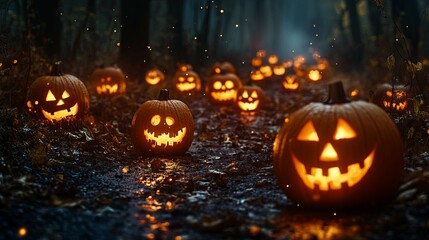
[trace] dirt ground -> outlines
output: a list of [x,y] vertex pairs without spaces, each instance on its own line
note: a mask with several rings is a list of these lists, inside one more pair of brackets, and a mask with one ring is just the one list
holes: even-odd
[[0,119],[0,239],[247,239],[424,239],[429,237],[429,154],[427,150],[428,136],[426,122],[402,116],[394,119],[403,133],[409,130],[404,127],[414,123],[415,134],[404,142],[406,147],[404,177],[396,198],[386,205],[359,209],[307,209],[291,202],[279,188],[273,173],[272,150],[274,140],[286,116],[311,101],[321,101],[326,95],[326,84],[307,85],[298,93],[286,93],[275,79],[263,86],[268,98],[263,110],[253,115],[242,114],[232,106],[216,106],[211,104],[203,94],[185,97],[173,92],[172,98],[178,98],[187,103],[193,114],[196,126],[194,140],[186,155],[169,157],[151,157],[139,155],[131,144],[129,131],[132,117],[139,104],[146,100],[156,98],[160,87],[150,88],[141,83],[130,81],[127,95],[108,99],[98,99],[92,95],[90,115],[81,120],[64,122],[56,125],[39,121],[21,109],[1,107]]

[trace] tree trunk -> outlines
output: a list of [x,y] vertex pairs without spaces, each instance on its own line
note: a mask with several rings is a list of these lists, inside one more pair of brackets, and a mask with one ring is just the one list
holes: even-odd
[[121,33],[121,41],[119,59],[119,63],[126,73],[132,76],[140,76],[143,68],[143,71],[147,69],[150,64],[150,59],[149,38],[150,0],[121,0],[121,12],[122,10],[121,21],[122,26]]
[[184,62],[185,53],[184,49],[183,40],[182,28],[183,22],[182,17],[183,19],[183,4],[184,4],[183,0],[168,1],[168,12],[169,22],[175,27],[171,30],[172,38],[170,44],[171,50],[173,54],[173,60],[176,62]]
[[352,62],[353,61],[356,65],[358,67],[362,67],[363,56],[362,54],[364,49],[363,48],[362,40],[361,35],[361,31],[358,13],[357,14],[356,0],[346,0],[346,4],[348,12],[349,12],[350,28],[352,40],[351,56],[353,56]]
[[43,46],[46,53],[49,57],[54,59],[58,58],[60,53],[61,39],[61,24],[59,10],[59,0],[44,0],[42,1],[32,1],[33,8],[35,12],[35,16],[33,26],[38,27],[37,32],[35,35],[36,46]]

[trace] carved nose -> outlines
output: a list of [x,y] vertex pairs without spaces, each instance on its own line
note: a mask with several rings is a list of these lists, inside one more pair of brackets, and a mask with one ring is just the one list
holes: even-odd
[[337,153],[331,143],[327,143],[324,148],[322,152],[320,157],[320,161],[338,161],[339,159]]
[[64,105],[64,103],[62,99],[60,99],[56,105],[59,106]]

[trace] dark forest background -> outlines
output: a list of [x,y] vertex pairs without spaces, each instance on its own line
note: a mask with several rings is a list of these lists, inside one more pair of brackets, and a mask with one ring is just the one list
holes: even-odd
[[[96,66],[118,64],[129,75],[142,78],[145,70],[154,65],[173,72],[178,62],[190,63],[198,70],[217,61],[228,60],[239,66],[247,66],[257,50],[262,49],[278,55],[280,59],[289,59],[299,54],[309,56],[316,51],[342,70],[359,70],[368,65],[377,66],[393,53],[398,63],[423,61],[429,54],[427,42],[429,38],[428,0],[342,0],[330,1],[308,0],[293,1],[277,0],[234,0],[230,1],[214,0],[77,0],[73,1],[55,0],[0,0],[0,53],[2,78],[23,79],[27,82],[37,76],[40,66],[48,66],[59,59],[65,62],[65,69],[84,79]],[[25,76],[12,76],[11,71]]]

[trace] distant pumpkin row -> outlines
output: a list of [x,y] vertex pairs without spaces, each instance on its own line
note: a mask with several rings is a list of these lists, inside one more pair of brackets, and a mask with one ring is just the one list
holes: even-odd
[[[329,99],[324,103],[312,103],[291,114],[286,120],[276,137],[273,150],[274,170],[280,186],[288,197],[298,204],[313,206],[343,207],[353,205],[365,205],[385,202],[395,194],[401,180],[403,169],[403,149],[401,137],[395,125],[385,111],[371,103],[360,101],[350,102],[347,98],[341,82],[329,83]],[[194,135],[194,121],[190,110],[186,104],[178,100],[170,100],[168,90],[162,89],[158,99],[144,102],[134,114],[131,125],[131,139],[136,149],[145,154],[179,155],[187,151],[192,143]],[[54,67],[51,75],[38,78],[29,89],[27,105],[39,118],[56,121],[69,116],[81,117],[89,108],[89,97],[85,85],[73,75],[63,75],[58,62]],[[227,73],[215,78],[211,77],[214,82],[210,84],[209,89],[219,90],[230,81],[236,86],[240,83],[238,78],[234,78]],[[212,101],[233,101],[229,94],[224,95],[215,94],[209,96]],[[252,96],[249,90],[246,96]],[[213,71],[226,71],[221,69]]]

